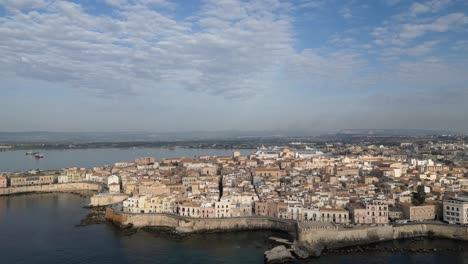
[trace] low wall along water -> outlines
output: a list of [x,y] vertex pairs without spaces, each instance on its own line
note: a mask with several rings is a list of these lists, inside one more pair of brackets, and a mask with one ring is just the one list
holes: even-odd
[[0,195],[10,195],[26,193],[43,192],[64,192],[85,191],[83,190],[92,191],[98,191],[102,188],[99,184],[93,183],[65,183],[61,184],[37,185],[27,186],[16,187],[0,188]]
[[209,219],[191,218],[167,214],[139,214],[116,212],[111,208],[106,208],[106,218],[118,225],[122,226],[126,226],[130,225],[137,228],[146,227],[168,227],[173,228],[178,232],[182,233],[199,232],[222,231],[247,230],[275,230],[287,232],[295,235],[296,229],[296,225],[295,221],[263,217],[249,217],[227,218],[218,219],[216,218]]

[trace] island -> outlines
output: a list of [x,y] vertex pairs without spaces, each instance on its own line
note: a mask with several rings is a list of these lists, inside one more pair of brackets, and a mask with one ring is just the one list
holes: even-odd
[[297,258],[317,257],[327,251],[397,239],[412,239],[422,237],[437,237],[462,240],[468,240],[468,164],[466,160],[466,144],[459,141],[443,141],[439,142],[402,142],[398,144],[376,145],[360,142],[347,143],[335,142],[318,146],[300,142],[292,142],[283,146],[261,147],[249,155],[242,155],[236,150],[229,156],[202,156],[194,158],[169,158],[141,157],[129,162],[119,162],[112,165],[89,168],[70,167],[59,170],[4,173],[0,174],[0,196],[36,192],[75,192],[81,190],[90,190],[94,192],[90,200],[89,207],[100,207],[106,219],[123,230],[145,230],[182,235],[207,232],[228,232],[244,230],[274,230],[288,233],[291,239],[265,253],[266,260],[271,263]]

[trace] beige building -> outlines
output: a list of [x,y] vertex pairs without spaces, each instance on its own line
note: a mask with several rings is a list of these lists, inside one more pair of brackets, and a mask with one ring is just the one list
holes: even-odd
[[347,207],[349,210],[352,222],[356,224],[384,224],[388,223],[388,206],[386,202],[380,201],[372,201],[374,202],[353,203],[348,205]]
[[49,175],[45,176],[38,176],[18,177],[11,177],[10,180],[10,186],[13,187],[22,186],[39,185],[46,184],[50,184],[54,183],[55,179],[56,178],[52,175]]
[[155,163],[155,158],[153,157],[141,157],[143,158],[139,158],[135,159],[135,163],[138,165],[151,165]]
[[436,217],[436,205],[431,205],[431,204],[416,206],[409,203],[398,203],[397,202],[396,207],[403,211],[403,217],[411,221],[428,220],[434,220]]
[[201,205],[202,204],[190,201],[184,203],[179,206],[179,215],[185,216],[187,217],[200,218],[200,213]]
[[120,193],[120,184],[116,183],[112,183],[108,185],[109,191],[109,193],[113,194],[118,193]]
[[255,172],[255,176],[257,176],[268,177],[266,176],[278,178],[281,176],[281,172],[279,168],[257,168]]
[[368,224],[367,221],[367,211],[365,206],[361,203],[352,203],[347,205],[347,207],[350,213],[350,217],[352,222],[355,224]]
[[7,186],[7,178],[4,176],[0,176],[0,188],[6,188]]
[[231,217],[231,202],[229,201],[218,201],[220,202],[215,202],[215,217],[218,218],[222,218]]
[[170,192],[170,188],[169,188],[164,184],[158,183],[160,182],[153,182],[148,184],[149,183],[139,185],[138,188],[138,193],[141,195],[146,195],[155,196],[169,194]]
[[26,181],[26,177],[11,177],[10,180],[10,186],[12,187],[23,186],[27,185]]

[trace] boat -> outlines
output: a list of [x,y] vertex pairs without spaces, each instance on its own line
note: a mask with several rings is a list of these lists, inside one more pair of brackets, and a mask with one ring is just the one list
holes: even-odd
[[36,154],[33,156],[37,159],[45,158],[44,157],[44,155]]
[[40,153],[38,152],[29,151],[25,153],[27,154],[25,155],[36,155]]
[[267,148],[262,145],[262,147],[258,148],[256,152],[253,154],[255,155],[262,158],[277,158],[281,149],[276,146]]

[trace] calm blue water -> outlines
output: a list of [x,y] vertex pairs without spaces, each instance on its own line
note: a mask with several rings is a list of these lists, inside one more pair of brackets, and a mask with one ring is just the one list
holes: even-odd
[[[173,149],[161,148],[127,148],[123,149],[117,148],[109,148],[107,149],[86,149],[64,150],[33,150],[38,151],[46,157],[42,159],[36,159],[30,155],[25,155],[26,150],[4,151],[0,152],[0,172],[9,172],[36,169],[46,170],[47,169],[61,169],[67,167],[91,167],[107,165],[111,165],[116,162],[128,161],[132,161],[136,158],[141,157],[151,156],[157,159],[166,158],[186,157],[190,158],[208,155],[224,156],[231,155],[234,150],[216,149],[195,149],[177,148]],[[255,152],[255,150],[244,150],[239,150],[243,156]]]
[[159,236],[142,231],[130,236],[124,236],[113,226],[105,224],[82,227],[75,227],[86,214],[88,209],[81,208],[88,203],[87,199],[73,194],[34,194],[0,198],[0,263],[10,264],[21,263],[53,264],[76,263],[98,264],[107,263],[119,264],[128,263],[263,263],[263,251],[271,247],[268,237],[277,234],[270,232],[246,232],[200,235],[195,235],[179,240]]

